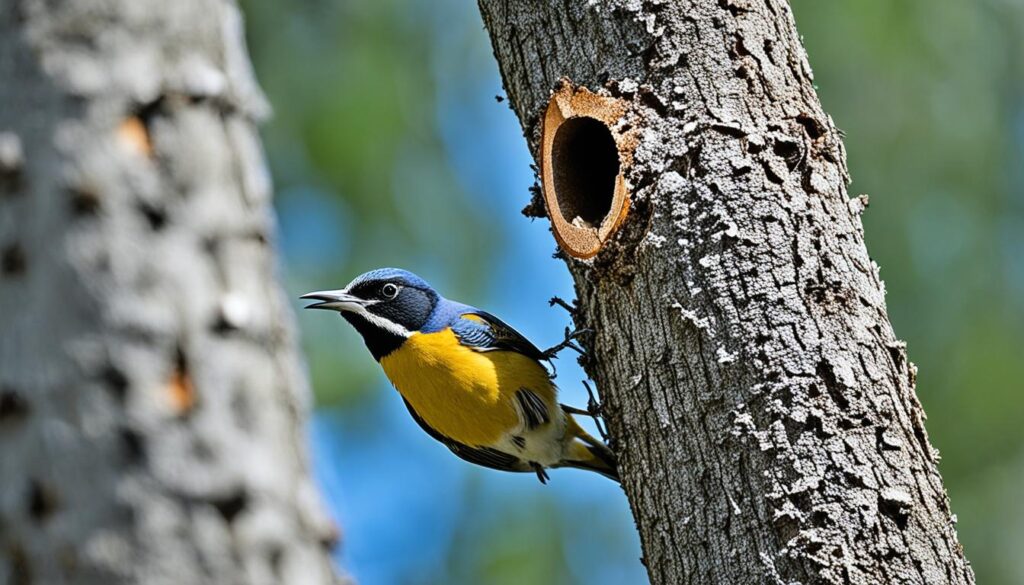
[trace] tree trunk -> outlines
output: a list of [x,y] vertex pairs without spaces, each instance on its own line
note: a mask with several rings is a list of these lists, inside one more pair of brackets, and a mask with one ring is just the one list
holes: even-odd
[[309,403],[307,382],[296,351],[291,312],[275,279],[270,185],[254,123],[267,110],[248,63],[239,11],[232,0],[0,0],[0,582],[12,584],[337,583],[328,548],[336,537],[310,478],[303,429]]
[[[609,130],[618,138],[632,135],[628,156],[620,156],[631,202],[623,224],[590,261],[566,257],[578,293],[577,325],[593,329],[586,368],[598,385],[653,583],[971,583],[975,579],[961,549],[914,388],[915,369],[889,323],[878,268],[867,255],[860,218],[867,197],[847,199],[848,178],[841,136],[819,102],[788,3],[781,0],[554,2],[479,0],[510,100],[534,152],[540,155],[541,121],[551,93],[561,78],[626,103],[627,113]],[[556,192],[560,165],[585,164],[556,154],[537,164],[553,163]]]

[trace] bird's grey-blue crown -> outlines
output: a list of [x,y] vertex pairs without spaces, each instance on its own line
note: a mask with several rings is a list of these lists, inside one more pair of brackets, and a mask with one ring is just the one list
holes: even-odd
[[427,291],[433,291],[432,287],[424,280],[413,273],[403,269],[395,268],[379,268],[362,274],[354,279],[347,288],[351,290],[364,283],[386,281]]
[[357,277],[348,286],[348,290],[356,290],[370,283],[391,282],[426,292],[426,298],[415,298],[409,299],[413,305],[422,310],[430,307],[425,314],[426,318],[418,327],[421,332],[430,333],[439,331],[447,327],[463,314],[477,311],[474,307],[445,299],[432,288],[425,280],[413,273],[403,269],[395,268],[379,268],[365,273]]
[[[342,316],[353,325],[363,338],[374,357],[379,360],[402,345],[409,333],[419,331],[435,312],[442,299],[438,293],[423,279],[408,271],[396,268],[380,268],[364,273],[353,280],[346,289],[347,293],[365,301],[365,312],[343,312]],[[387,289],[395,284],[399,287],[388,294]]]

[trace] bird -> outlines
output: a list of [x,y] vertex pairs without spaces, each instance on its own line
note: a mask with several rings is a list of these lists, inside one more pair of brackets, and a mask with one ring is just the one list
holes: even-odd
[[301,299],[315,301],[304,308],[337,311],[361,336],[367,348],[401,396],[413,419],[427,434],[470,463],[502,471],[535,473],[542,484],[550,480],[546,469],[568,467],[592,471],[619,482],[616,457],[609,447],[586,432],[572,416],[586,412],[559,403],[553,377],[542,363],[552,358],[499,318],[476,307],[446,299],[421,278],[404,269],[379,268],[360,275],[343,288],[302,294]]

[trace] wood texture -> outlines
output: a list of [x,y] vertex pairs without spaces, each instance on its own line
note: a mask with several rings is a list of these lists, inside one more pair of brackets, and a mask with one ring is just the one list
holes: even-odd
[[[593,257],[610,238],[628,214],[629,198],[622,169],[632,160],[632,151],[636,141],[627,121],[623,119],[626,109],[625,101],[596,95],[565,80],[553,94],[546,109],[542,124],[539,167],[546,213],[551,222],[553,233],[561,248],[571,256],[585,259]],[[601,193],[586,193],[589,188]]]
[[915,370],[888,320],[880,272],[866,251],[860,217],[867,197],[848,198],[849,180],[841,136],[819,102],[788,3],[780,0],[535,2],[523,0],[479,0],[511,104],[535,153],[544,106],[560,77],[630,103],[639,139],[627,176],[633,201],[629,215],[616,236],[592,261],[567,260],[580,299],[577,325],[594,330],[587,371],[597,382],[621,464],[620,473],[636,519],[652,583],[706,583],[973,583],[973,574],[962,552],[914,386]]
[[309,474],[304,431],[310,396],[295,346],[291,312],[275,279],[270,185],[254,123],[268,111],[250,70],[239,11],[230,0],[0,0],[0,361],[0,584],[320,584],[340,582],[330,562],[330,545],[338,538],[320,503]]

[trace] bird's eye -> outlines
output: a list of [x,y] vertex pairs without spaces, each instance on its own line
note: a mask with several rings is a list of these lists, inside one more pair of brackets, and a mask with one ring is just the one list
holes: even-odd
[[392,283],[387,283],[382,286],[381,293],[385,299],[393,299],[397,296],[399,291],[399,287]]

